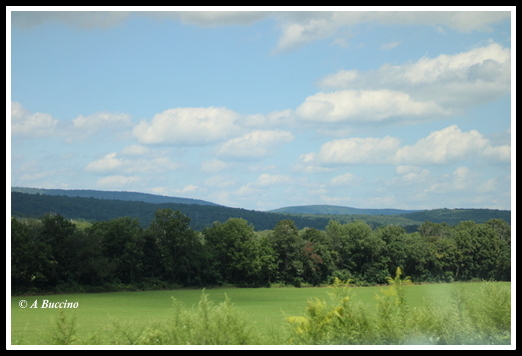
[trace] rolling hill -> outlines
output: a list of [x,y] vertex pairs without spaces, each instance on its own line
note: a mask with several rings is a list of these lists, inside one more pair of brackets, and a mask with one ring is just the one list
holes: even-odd
[[202,200],[186,198],[174,197],[136,192],[116,191],[83,190],[48,189],[34,188],[12,187],[10,192],[16,192],[32,194],[37,194],[59,196],[75,197],[92,198],[112,200],[135,201],[158,204],[165,203],[188,204],[219,206],[218,204]]
[[511,224],[511,212],[506,210],[480,209],[439,209],[420,211],[393,209],[361,209],[346,207],[323,205],[315,205],[300,207],[287,207],[266,212],[227,207],[201,200],[171,197],[142,193],[87,190],[73,190],[22,188],[15,187],[11,193],[11,215],[19,217],[39,218],[50,212],[59,214],[70,219],[84,219],[90,221],[101,221],[126,216],[137,218],[144,227],[148,226],[152,220],[157,209],[168,208],[179,211],[190,218],[192,227],[197,230],[201,230],[212,225],[216,221],[223,222],[230,218],[243,218],[253,225],[256,230],[270,230],[282,219],[292,219],[298,228],[310,227],[323,230],[331,219],[344,223],[360,220],[366,222],[373,228],[385,225],[395,225],[404,227],[407,232],[413,232],[425,221],[455,225],[462,221],[470,220],[480,223],[496,218],[501,219]]
[[285,207],[273,210],[270,210],[270,212],[284,213],[301,214],[324,215],[351,215],[355,214],[362,215],[397,215],[415,212],[419,212],[419,210],[384,209],[363,209],[350,207],[330,205],[307,205],[303,206],[293,206]]

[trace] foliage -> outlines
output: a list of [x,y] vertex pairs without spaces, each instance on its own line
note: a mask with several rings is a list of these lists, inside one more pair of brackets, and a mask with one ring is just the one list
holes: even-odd
[[459,302],[456,308],[449,305],[439,305],[425,302],[422,307],[408,308],[405,299],[399,298],[397,286],[409,285],[408,278],[401,279],[398,272],[395,278],[388,278],[392,285],[386,289],[381,289],[381,293],[376,296],[377,308],[373,310],[356,305],[351,298],[335,292],[333,302],[329,304],[319,299],[308,302],[304,316],[291,317],[287,318],[291,334],[289,343],[310,345],[329,344],[401,345],[418,344],[443,345],[507,345],[511,343],[510,318],[510,291],[497,284],[485,284],[479,296],[472,297],[459,295]]
[[424,223],[417,232],[409,233],[402,227],[390,225],[373,229],[364,220],[345,223],[330,219],[323,231],[310,227],[299,230],[295,222],[289,219],[279,220],[272,230],[257,231],[248,220],[241,218],[229,218],[222,223],[217,221],[200,232],[192,228],[191,219],[180,211],[169,208],[157,208],[148,227],[144,228],[138,219],[129,216],[91,223],[72,221],[58,214],[50,213],[38,219],[11,218],[11,286],[13,294],[48,292],[98,292],[120,290],[162,289],[168,286],[199,287],[231,285],[242,287],[264,287],[276,284],[296,286],[308,285],[317,286],[331,282],[336,278],[353,279],[354,285],[363,286],[388,283],[387,277],[394,274],[397,265],[401,266],[401,271],[417,282],[447,282],[477,280],[509,281],[511,277],[511,228],[507,222],[496,218],[481,224],[470,221],[462,222],[455,226],[439,223]]

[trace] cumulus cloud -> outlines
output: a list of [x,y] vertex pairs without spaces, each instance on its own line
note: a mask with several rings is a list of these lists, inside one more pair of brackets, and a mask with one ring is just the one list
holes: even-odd
[[324,165],[329,166],[355,164],[381,164],[389,162],[390,157],[399,149],[400,139],[388,136],[381,138],[374,138],[370,137],[364,138],[354,138],[342,139],[330,141],[322,145],[319,151],[305,154],[300,157],[300,161],[306,164],[323,166]]
[[[311,42],[335,36],[343,29],[350,28],[363,23],[390,25],[415,25],[432,26],[442,33],[447,27],[461,32],[480,31],[489,31],[494,24],[509,20],[511,15],[509,11],[134,11],[130,12],[124,11],[12,11],[12,25],[21,28],[28,28],[50,22],[56,22],[82,29],[103,28],[108,28],[122,24],[132,16],[144,16],[161,20],[170,20],[199,26],[208,27],[238,25],[250,25],[258,21],[268,18],[274,18],[281,32],[278,42],[273,51],[278,53],[297,49]],[[346,44],[346,39],[339,37],[334,42]]]
[[318,81],[318,85],[324,89],[336,90],[357,88],[361,90],[389,90],[407,95],[412,102],[434,102],[433,107],[443,108],[446,113],[453,109],[458,109],[468,105],[478,104],[495,99],[510,92],[511,86],[511,50],[495,43],[453,55],[442,54],[434,58],[423,57],[415,62],[392,66],[387,64],[374,71],[360,72],[352,70],[342,70],[336,73],[326,76]]
[[234,111],[224,108],[209,107],[207,108],[180,108],[170,109],[155,115],[151,121],[143,121],[136,126],[133,131],[134,136],[142,143],[147,144],[193,145],[204,145],[218,142],[229,138],[239,133],[241,129],[235,122],[239,116]]
[[249,184],[249,187],[258,188],[265,188],[277,185],[288,184],[293,182],[293,179],[287,175],[261,174],[254,182]]
[[125,156],[139,156],[144,155],[150,153],[151,150],[147,147],[140,145],[132,145],[124,148],[120,153]]
[[270,16],[271,12],[269,11],[187,11],[175,12],[171,11],[153,12],[155,11],[142,13],[146,16],[167,19],[179,20],[184,23],[207,27],[238,25],[249,25]]
[[350,173],[344,173],[346,174],[339,175],[335,177],[330,180],[330,186],[334,187],[351,186],[359,184],[362,180],[362,178],[354,175]]
[[101,159],[91,162],[84,169],[89,172],[105,172],[114,170],[120,168],[123,164],[123,162],[115,156],[118,155],[114,152],[106,155]]
[[55,130],[59,120],[53,118],[50,114],[42,113],[37,112],[33,113],[26,109],[18,102],[11,102],[11,134],[30,137],[42,137],[51,135],[55,133]]
[[468,132],[462,132],[457,125],[453,125],[439,131],[435,131],[431,133],[425,138],[418,140],[415,144],[402,147],[396,152],[395,160],[398,162],[404,162],[408,164],[443,164],[455,162],[478,157],[489,159],[494,158],[504,162],[509,162],[510,158],[510,148],[507,146],[499,146],[493,147],[487,138],[474,129]]
[[103,177],[97,181],[97,185],[106,188],[120,188],[123,186],[129,185],[138,182],[142,180],[142,178],[137,176],[110,175],[112,176]]
[[387,50],[392,49],[396,47],[400,44],[400,41],[396,41],[394,42],[386,43],[380,46],[382,50]]
[[[353,138],[334,140],[323,144],[318,152],[313,152],[300,156],[300,163],[315,166],[330,166],[356,164],[383,164],[416,165],[447,164],[472,159],[478,159],[507,164],[510,160],[510,146],[492,146],[489,140],[477,131],[462,132],[455,124],[441,130],[432,132],[426,137],[419,140],[414,144],[402,146],[400,139],[388,136],[381,138],[368,137],[364,138]],[[399,172],[403,172],[406,168],[399,168]]]
[[462,166],[455,169],[450,175],[446,175],[442,177],[439,181],[430,186],[425,189],[425,192],[429,193],[440,194],[444,194],[456,191],[471,190],[476,190],[475,179],[476,181],[477,174],[466,167]]
[[219,146],[217,150],[217,156],[235,159],[259,159],[274,154],[281,145],[292,141],[294,137],[290,132],[279,130],[254,130],[240,137],[228,140]]
[[387,90],[343,90],[326,93],[324,91],[308,97],[296,110],[296,115],[301,119],[307,121],[336,123],[341,122],[380,122],[400,117],[403,121],[408,119],[413,120],[418,120],[423,117],[445,116],[449,114],[433,102],[429,101],[421,102],[413,100],[408,94],[402,92]]
[[[132,156],[136,155],[129,155],[129,148],[127,148],[122,151],[122,157],[116,152],[114,152],[107,154],[102,158],[91,162],[85,167],[85,171],[93,173],[102,174],[108,173],[116,171],[120,173],[130,174],[133,173],[157,173],[175,170],[181,167],[180,163],[173,162],[167,157],[155,157],[150,155],[146,157],[138,158]],[[137,148],[131,148],[131,152]]]
[[502,11],[464,11],[460,12],[434,11],[330,11],[324,12],[294,12],[284,13],[279,15],[282,33],[275,50],[277,52],[292,50],[303,46],[314,41],[330,37],[337,33],[343,28],[353,27],[362,23],[372,23],[388,25],[396,24],[403,25],[416,25],[433,26],[437,28],[448,27],[462,32],[479,31],[489,31],[492,25],[510,19],[510,12]]
[[230,167],[231,164],[217,159],[212,159],[214,160],[207,161],[203,161],[201,164],[201,169],[205,172],[218,172]]
[[81,115],[76,118],[72,120],[74,127],[78,129],[83,130],[90,134],[102,130],[113,129],[123,127],[127,127],[132,125],[132,120],[129,114],[121,113],[113,113],[101,112],[86,116]]
[[179,193],[184,193],[192,191],[199,189],[199,187],[191,184],[192,185],[185,186],[184,188],[180,189],[174,190],[174,192]]

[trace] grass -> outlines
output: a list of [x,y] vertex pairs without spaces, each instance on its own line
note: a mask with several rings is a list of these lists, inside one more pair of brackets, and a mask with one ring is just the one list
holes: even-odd
[[[339,305],[329,304],[331,288],[275,288],[229,289],[185,290],[37,296],[11,298],[11,343],[20,345],[59,344],[79,343],[84,344],[145,344],[156,343],[173,344],[184,343],[186,339],[195,344],[283,344],[288,342],[295,331],[288,321],[289,317],[302,316],[314,310],[313,301],[324,301],[316,308],[323,308],[325,316]],[[505,319],[494,318],[506,310],[506,303],[500,303],[497,309],[492,309],[487,301],[500,298],[496,290],[484,291],[484,283],[455,283],[409,286],[404,300],[410,311],[417,310],[412,316],[418,321],[423,321],[430,333],[439,324],[429,321],[436,315],[444,315],[443,310],[425,308],[430,305],[447,306],[454,310],[470,309],[485,311],[474,313],[475,317],[469,322],[484,324],[491,323],[491,329],[500,325],[505,328]],[[356,309],[373,311],[367,314],[372,316],[384,299],[379,302],[375,297],[392,287],[354,287],[349,289],[350,305],[345,303],[343,311],[352,306]],[[53,302],[78,302],[78,308],[59,309],[39,308],[44,299]],[[314,343],[331,343],[336,341],[330,334],[316,334]],[[470,296],[483,296],[484,308],[477,303],[469,304]],[[388,308],[380,308],[388,313],[396,313],[390,296]],[[294,339],[295,343],[311,343],[304,336],[301,340]],[[26,309],[19,306],[21,299],[27,302]],[[28,308],[37,300],[38,308]],[[215,339],[208,339],[208,335],[215,335]],[[509,288],[511,283],[500,283]],[[444,323],[439,323],[440,328],[445,327]],[[232,336],[224,339],[223,334]],[[469,297],[459,299],[458,295]],[[225,325],[221,320],[229,320]],[[368,318],[367,323],[375,321]]]

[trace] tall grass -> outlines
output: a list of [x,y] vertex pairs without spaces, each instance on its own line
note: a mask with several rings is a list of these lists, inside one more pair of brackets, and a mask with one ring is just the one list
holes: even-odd
[[173,298],[172,308],[168,311],[166,319],[161,322],[155,322],[148,325],[140,325],[130,322],[113,321],[109,327],[105,328],[102,332],[82,338],[75,334],[74,320],[65,320],[61,314],[57,319],[56,326],[49,338],[49,344],[85,344],[124,345],[253,345],[265,343],[250,323],[248,318],[237,309],[228,298],[223,302],[216,305],[209,299],[207,294],[203,291],[197,307],[187,308],[179,301]]
[[189,307],[179,300],[172,298],[172,304],[163,317],[152,319],[148,322],[117,319],[95,332],[86,334],[78,332],[81,319],[61,313],[55,318],[53,328],[46,336],[43,344],[79,345],[324,345],[511,345],[511,295],[509,286],[502,283],[484,282],[479,290],[455,285],[450,300],[439,303],[431,301],[421,304],[409,305],[407,296],[410,291],[409,283],[399,275],[389,280],[390,285],[376,290],[372,304],[358,300],[356,294],[363,289],[351,287],[349,283],[336,279],[330,288],[326,301],[320,297],[309,300],[302,315],[287,317],[284,333],[278,327],[268,332],[233,304],[228,297],[220,303],[212,302],[204,289],[197,304]]
[[450,305],[438,305],[432,301],[420,307],[409,308],[404,297],[407,292],[407,280],[401,280],[399,274],[391,285],[382,289],[375,297],[377,304],[373,307],[353,302],[349,296],[347,286],[337,282],[333,288],[338,290],[331,294],[332,298],[329,303],[317,299],[309,302],[304,316],[288,318],[291,336],[288,343],[310,345],[328,345],[354,344],[363,345],[408,345],[417,344],[440,345],[509,345],[511,341],[511,312],[510,289],[498,283],[488,282],[484,284],[478,295],[468,295],[462,290],[456,290],[453,297],[454,303]]

